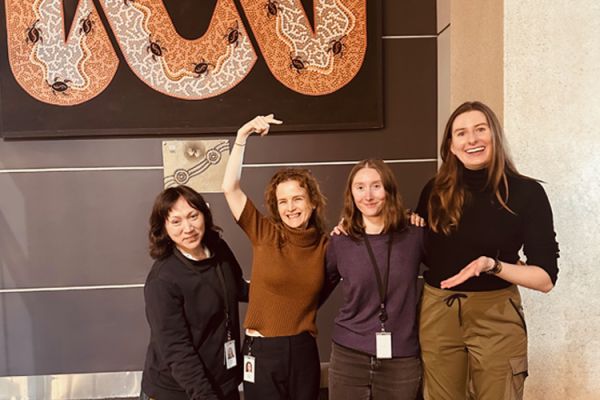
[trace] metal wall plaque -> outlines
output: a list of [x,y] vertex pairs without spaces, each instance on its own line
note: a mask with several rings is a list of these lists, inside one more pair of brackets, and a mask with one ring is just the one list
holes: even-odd
[[226,166],[229,156],[229,145],[227,140],[197,140],[193,141],[163,141],[164,188],[182,185],[188,185],[200,193],[215,192],[220,192]]

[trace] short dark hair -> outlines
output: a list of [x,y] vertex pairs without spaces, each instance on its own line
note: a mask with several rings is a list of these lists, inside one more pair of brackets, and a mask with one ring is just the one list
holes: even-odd
[[220,238],[220,234],[221,228],[213,224],[213,218],[209,208],[202,195],[191,188],[187,186],[182,185],[165,189],[156,197],[150,218],[149,243],[150,256],[154,259],[163,259],[169,256],[173,252],[174,244],[168,235],[165,226],[166,221],[170,212],[174,205],[180,198],[184,198],[188,202],[190,206],[202,213],[205,225],[205,232],[201,243],[213,251],[216,243]]

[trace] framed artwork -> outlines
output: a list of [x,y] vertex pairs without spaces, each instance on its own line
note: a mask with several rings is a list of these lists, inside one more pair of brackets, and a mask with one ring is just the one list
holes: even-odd
[[163,178],[164,188],[186,185],[191,187],[200,193],[217,192],[222,192],[221,188],[227,163],[229,158],[229,144],[227,140],[192,140],[188,141],[176,140],[162,141],[163,165]]
[[51,138],[125,136],[184,135],[233,132],[239,124],[258,114],[274,113],[286,122],[283,130],[294,131],[379,128],[383,126],[381,26],[381,2],[377,0],[4,0],[0,16],[0,135],[4,138]]

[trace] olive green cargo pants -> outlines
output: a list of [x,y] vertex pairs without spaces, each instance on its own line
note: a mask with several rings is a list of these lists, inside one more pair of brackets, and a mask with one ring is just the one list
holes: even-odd
[[438,289],[426,284],[424,288],[420,314],[419,330],[424,372],[424,396],[426,400],[459,400],[466,399],[489,400],[522,400],[524,382],[527,375],[527,336],[520,295],[516,285],[505,289],[481,292],[460,292]]

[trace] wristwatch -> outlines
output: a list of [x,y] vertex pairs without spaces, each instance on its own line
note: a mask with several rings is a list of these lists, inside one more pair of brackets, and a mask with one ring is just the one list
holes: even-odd
[[501,261],[497,258],[494,259],[494,264],[492,268],[486,271],[487,274],[491,274],[496,275],[502,271],[502,265]]

